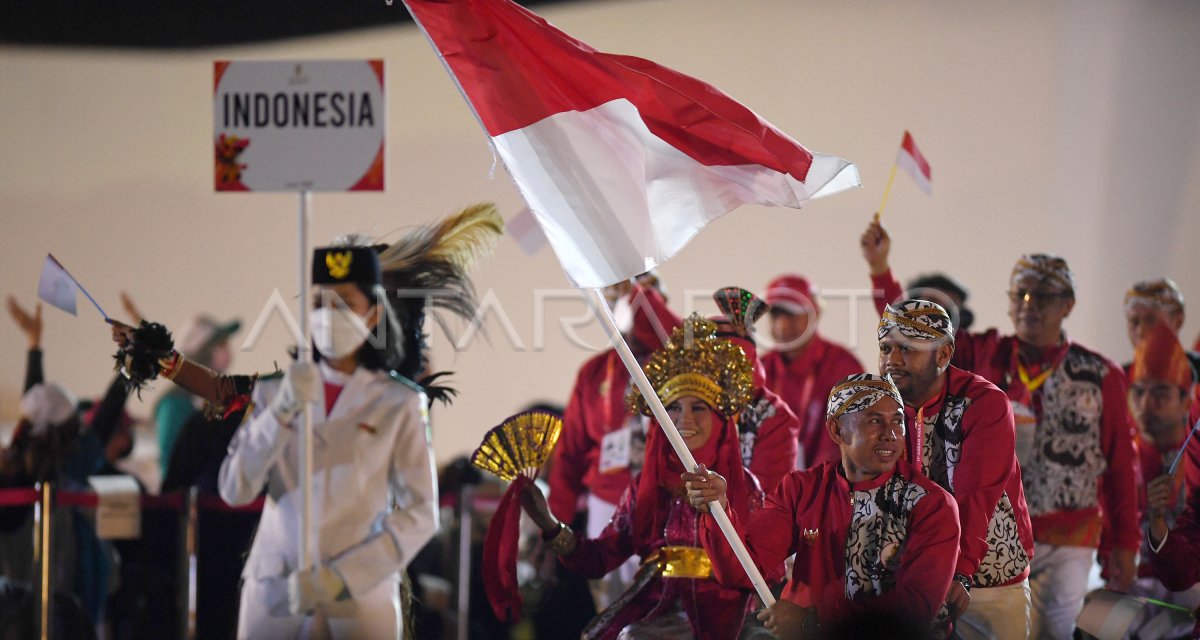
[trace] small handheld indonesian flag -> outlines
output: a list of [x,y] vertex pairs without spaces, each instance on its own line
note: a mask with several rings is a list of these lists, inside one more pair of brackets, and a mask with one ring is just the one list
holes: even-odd
[[644,59],[600,52],[558,30],[541,18],[508,0],[403,0],[419,26],[424,30],[472,107],[571,280],[579,287],[596,288],[633,278],[672,257],[707,223],[745,203],[799,208],[806,201],[860,185],[855,166],[839,158],[813,153],[713,86]]
[[38,285],[38,294],[40,299],[72,315],[77,315],[76,298],[77,284],[75,280],[57,260],[52,255],[48,254],[44,261],[42,273]]
[[916,146],[912,136],[906,129],[897,157],[896,164],[912,177],[922,191],[931,196],[931,169],[929,164]]

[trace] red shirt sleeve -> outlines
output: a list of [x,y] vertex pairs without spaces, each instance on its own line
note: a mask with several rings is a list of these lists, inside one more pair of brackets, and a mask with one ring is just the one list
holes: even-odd
[[903,289],[891,270],[889,269],[886,273],[878,275],[871,275],[870,277],[873,289],[873,300],[878,314],[882,315],[886,305],[891,302],[899,300],[903,295]]
[[1183,591],[1200,581],[1200,493],[1190,493],[1188,506],[1178,518],[1174,527],[1168,534],[1167,539],[1158,553],[1151,553],[1150,561],[1155,574],[1170,591]]
[[[725,510],[736,530],[746,546],[750,556],[761,573],[770,581],[770,576],[779,575],[784,559],[796,552],[793,543],[796,537],[794,531],[795,521],[794,504],[798,503],[797,495],[796,474],[790,474],[783,479],[776,490],[767,497],[762,508],[755,512],[748,523],[743,524],[738,513],[731,509]],[[713,565],[714,576],[720,585],[731,588],[753,589],[753,585],[713,516],[707,515],[702,518],[701,542]]]
[[562,564],[572,572],[584,577],[594,579],[600,578],[618,567],[633,555],[632,530],[632,518],[634,503],[632,483],[622,496],[612,519],[598,537],[593,539],[580,536],[575,549],[569,554],[559,557]]
[[964,415],[964,442],[953,480],[954,498],[957,504],[961,529],[960,550],[955,572],[967,576],[973,576],[988,550],[987,533],[992,516],[1011,477],[1015,458],[1015,428],[1011,404],[1003,393],[989,386],[985,392],[973,400]]
[[1113,546],[1135,551],[1139,548],[1141,539],[1139,524],[1141,520],[1138,504],[1138,489],[1140,481],[1140,464],[1135,447],[1135,431],[1128,409],[1125,379],[1119,368],[1111,363],[1102,384],[1101,448],[1107,462],[1107,469],[1102,477],[1099,500],[1102,509],[1105,529],[1113,531]]
[[[1200,492],[1200,433],[1189,433],[1189,438],[1185,447],[1184,459],[1179,463],[1183,468],[1186,486],[1189,492]],[[1199,417],[1190,420],[1193,428]]]
[[590,379],[592,367],[585,366],[579,373],[563,415],[563,427],[554,454],[554,463],[548,478],[549,488],[548,505],[552,513],[558,520],[569,523],[574,520],[579,496],[586,492],[584,477],[591,465],[590,457],[600,445],[592,438],[588,424],[588,394],[597,388],[595,381]]
[[782,478],[794,468],[799,450],[800,423],[788,406],[776,395],[768,390],[763,390],[775,408],[775,414],[761,424],[751,457],[750,470],[760,481],[764,493],[772,494]]

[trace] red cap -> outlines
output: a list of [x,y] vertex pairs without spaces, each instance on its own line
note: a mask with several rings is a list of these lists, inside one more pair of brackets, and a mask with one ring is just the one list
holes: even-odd
[[808,280],[801,276],[793,274],[785,274],[777,277],[768,283],[765,295],[766,301],[773,308],[777,308],[795,315],[812,313],[818,306],[814,298],[814,292]]
[[1148,379],[1164,381],[1185,389],[1190,388],[1194,382],[1194,374],[1186,354],[1173,330],[1164,322],[1160,321],[1153,326],[1136,348],[1129,378],[1133,383]]

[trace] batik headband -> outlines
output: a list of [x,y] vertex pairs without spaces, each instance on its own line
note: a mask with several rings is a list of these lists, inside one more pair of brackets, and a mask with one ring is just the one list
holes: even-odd
[[912,299],[895,306],[887,304],[878,325],[877,332],[878,339],[882,339],[894,329],[898,329],[903,336],[911,339],[941,342],[945,340],[954,341],[954,330],[948,313],[942,306],[929,301]]
[[1055,255],[1047,254],[1026,254],[1019,258],[1012,272],[1011,281],[1031,276],[1070,292],[1075,292],[1075,279],[1065,259]]
[[834,418],[862,411],[872,406],[885,396],[892,398],[898,405],[904,406],[899,392],[890,379],[866,373],[852,375],[833,387],[829,395],[827,409],[827,417]]
[[1176,284],[1171,279],[1163,277],[1151,280],[1147,280],[1136,283],[1125,293],[1124,306],[1127,312],[1136,306],[1148,306],[1167,310],[1184,311],[1184,297]]

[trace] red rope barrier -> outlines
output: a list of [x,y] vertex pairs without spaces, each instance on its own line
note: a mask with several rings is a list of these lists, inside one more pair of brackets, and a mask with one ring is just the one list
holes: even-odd
[[0,507],[30,506],[36,504],[40,499],[40,494],[35,488],[16,488],[12,489],[0,489]]
[[[145,510],[182,510],[185,502],[183,493],[172,493],[164,495],[156,495],[142,494],[139,498],[140,507]],[[199,508],[204,510],[234,512],[256,512],[262,510],[266,498],[261,497],[250,504],[235,507],[227,504],[218,497],[213,495],[204,494],[199,496]],[[31,506],[38,503],[41,495],[35,488],[0,489],[0,507],[10,507]],[[99,495],[90,491],[56,491],[54,498],[55,504],[68,507],[95,508],[99,505]]]

